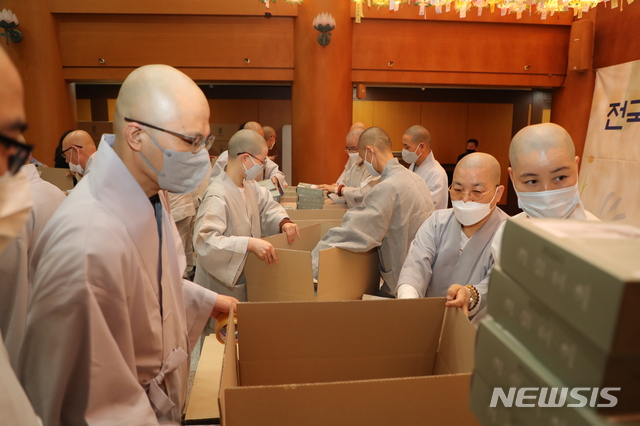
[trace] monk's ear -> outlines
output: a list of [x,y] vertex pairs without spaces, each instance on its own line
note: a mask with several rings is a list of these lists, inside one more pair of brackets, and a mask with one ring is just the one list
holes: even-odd
[[577,157],[576,155],[575,160],[576,165],[579,165],[580,159],[578,155]]
[[497,188],[496,193],[496,206],[500,202],[504,193],[505,188],[503,185],[499,185]]
[[141,151],[141,136],[144,131],[135,123],[128,123],[125,127],[125,131],[124,133],[126,141],[128,145],[133,151],[137,152]]
[[512,182],[514,182],[513,173],[512,168],[510,167],[508,167],[508,174]]

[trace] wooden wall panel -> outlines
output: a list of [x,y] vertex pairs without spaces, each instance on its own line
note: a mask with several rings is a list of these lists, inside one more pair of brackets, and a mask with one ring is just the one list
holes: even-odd
[[373,126],[378,126],[385,130],[390,136],[392,143],[392,150],[397,151],[402,151],[402,137],[407,129],[413,125],[420,123],[420,103],[416,102],[401,102],[375,101],[373,107]]
[[258,121],[264,126],[267,125],[273,127],[276,132],[276,144],[273,150],[269,151],[269,155],[275,155],[276,157],[275,162],[282,168],[282,127],[285,125],[291,124],[292,121],[291,100],[259,100],[259,117]]
[[166,0],[107,0],[49,0],[51,13],[82,13],[113,14],[117,13],[126,14],[172,14],[223,15],[244,15],[263,16],[268,10],[274,16],[293,16],[297,15],[298,6],[281,1],[270,3],[270,8],[266,9],[264,4],[256,0],[190,0],[186,1]]
[[[467,139],[473,138],[479,141],[478,151],[489,153],[495,157],[500,163],[502,173],[501,184],[507,186],[508,182],[508,174],[507,169],[509,165],[508,154],[509,147],[512,136],[513,108],[513,104],[502,104],[470,103],[469,107],[467,133]],[[506,192],[502,200],[501,204],[506,203]]]
[[[175,16],[147,15],[143,16],[129,15],[61,15],[59,19],[63,67],[135,67],[152,63],[163,63],[177,67],[248,68],[293,68],[293,18],[266,19],[253,17]],[[100,58],[105,60],[104,64],[99,63]],[[245,58],[249,59],[251,63],[245,63]]]
[[435,157],[441,164],[455,164],[458,156],[465,151],[467,136],[467,127],[468,103],[455,103],[425,102],[421,104],[421,117],[420,124],[429,130],[432,140],[432,148]]
[[353,115],[352,123],[360,122],[364,123],[368,127],[373,126],[373,101],[353,101]]
[[[353,26],[353,70],[433,71],[449,71],[470,73],[561,74],[565,71],[570,28],[563,26],[551,26],[475,23],[416,21],[393,21],[372,19]],[[393,60],[393,65],[389,67],[388,62]],[[525,71],[527,64],[531,68]]]
[[598,5],[595,32],[593,67],[598,68],[634,61],[640,59],[640,37],[637,36],[638,26],[640,22],[640,5],[636,2],[629,5],[626,0],[623,0],[624,6],[623,10],[619,7],[612,10],[609,5],[603,3]]
[[210,113],[210,122],[217,123],[236,123],[241,124],[250,121],[259,121],[259,107],[258,100],[229,100],[209,99]]
[[76,99],[77,115],[77,121],[92,121],[91,108],[91,99]]

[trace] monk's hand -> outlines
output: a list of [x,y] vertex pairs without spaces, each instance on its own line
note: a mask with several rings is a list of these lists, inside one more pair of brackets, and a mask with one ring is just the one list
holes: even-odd
[[272,244],[264,240],[257,238],[250,237],[249,241],[248,250],[254,253],[259,259],[263,260],[270,266],[274,265],[278,263],[276,252]]
[[280,187],[278,180],[274,175],[272,178],[271,176],[271,180],[277,189],[278,187],[279,189],[279,185]]
[[446,297],[447,301],[445,307],[458,307],[462,309],[463,312],[467,317],[469,314],[468,310],[471,296],[471,292],[467,287],[457,284],[452,284],[448,290]]
[[336,193],[338,186],[337,184],[322,184],[317,186],[318,189],[326,190],[331,193]]
[[287,236],[288,244],[292,244],[295,240],[296,235],[298,239],[300,239],[300,235],[298,226],[294,223],[287,223],[282,226],[282,230]]
[[210,316],[213,318],[217,318],[220,315],[229,312],[232,305],[236,313],[236,304],[239,302],[236,298],[220,294],[218,294],[217,298]]

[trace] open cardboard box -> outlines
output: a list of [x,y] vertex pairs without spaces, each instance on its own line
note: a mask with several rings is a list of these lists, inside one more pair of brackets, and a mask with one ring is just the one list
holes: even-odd
[[317,292],[314,288],[311,253],[329,229],[337,225],[330,223],[317,223],[317,224],[300,229],[300,239],[296,239],[293,244],[289,244],[285,234],[278,234],[264,239],[272,243],[277,253],[278,264],[270,266],[251,252],[248,256],[244,271],[247,283],[248,300],[252,302],[269,301],[355,300],[360,299],[364,293],[373,294],[378,292],[380,279],[378,264],[379,258],[376,249],[359,254],[338,248],[332,248],[320,251]]
[[[238,304],[238,345],[231,341],[226,344],[220,385],[219,400],[223,425],[333,426],[340,425],[479,425],[469,407],[469,392],[474,353],[475,329],[459,309],[445,308],[445,298],[428,299],[349,301],[338,302],[244,303]],[[230,321],[229,335],[234,335],[234,327]]]
[[298,220],[317,220],[319,221],[328,219],[331,220],[342,220],[343,217],[347,209],[341,208],[343,209],[329,209],[323,210],[319,209],[315,210],[296,210],[288,212],[290,219],[295,222]]

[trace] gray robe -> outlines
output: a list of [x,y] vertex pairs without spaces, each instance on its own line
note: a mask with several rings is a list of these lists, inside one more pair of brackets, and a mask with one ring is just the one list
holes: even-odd
[[[289,186],[286,181],[284,173],[280,171],[278,166],[275,162],[268,158],[267,157],[265,169],[254,180],[259,181],[276,177],[282,188]],[[219,156],[213,166],[211,171],[210,182],[212,183],[214,179],[224,171],[228,163],[228,151],[224,151]]]
[[274,200],[267,189],[259,186],[255,181],[244,181],[246,201],[240,190],[229,176],[224,171],[214,179],[206,191],[196,216],[195,229],[193,238],[196,255],[196,269],[195,282],[219,293],[235,297],[242,301],[247,301],[246,284],[243,272],[250,237],[259,238],[276,234],[280,232],[279,226],[282,220],[288,217],[284,208]]
[[41,179],[36,166],[29,164],[21,167],[28,176],[33,200],[33,207],[29,214],[27,221],[16,239],[12,241],[0,255],[0,330],[4,338],[4,343],[10,358],[13,368],[17,367],[18,356],[26,322],[28,300],[33,272],[29,267],[29,263],[35,243],[42,232],[47,222],[66,197],[60,189],[48,182]]
[[398,286],[406,284],[415,287],[421,297],[445,297],[451,284],[474,285],[480,293],[480,302],[473,313],[480,311],[486,306],[489,276],[494,263],[491,251],[491,243],[496,232],[508,216],[498,208],[494,208],[487,221],[469,240],[461,254],[461,225],[455,217],[453,209],[437,210],[420,228],[412,244],[401,271]]
[[327,195],[337,204],[346,204],[348,209],[352,208],[361,204],[363,199],[369,192],[379,181],[379,177],[372,177],[362,162],[353,163],[350,158],[346,164],[343,172],[336,182],[339,185],[345,185],[341,191],[342,197],[334,193]]
[[411,164],[409,170],[415,172],[422,177],[429,188],[434,205],[436,210],[448,208],[449,193],[448,188],[448,178],[446,172],[439,162],[435,158],[432,150],[418,168],[415,164]]
[[389,296],[394,295],[401,268],[412,241],[419,228],[434,210],[429,190],[425,182],[415,173],[411,172],[398,163],[397,158],[388,161],[378,184],[374,186],[364,199],[361,205],[348,210],[344,215],[341,226],[331,229],[312,251],[312,258],[315,277],[317,275],[319,251],[333,247],[337,247],[356,252],[365,252],[378,247],[381,277],[385,280],[380,293]]

